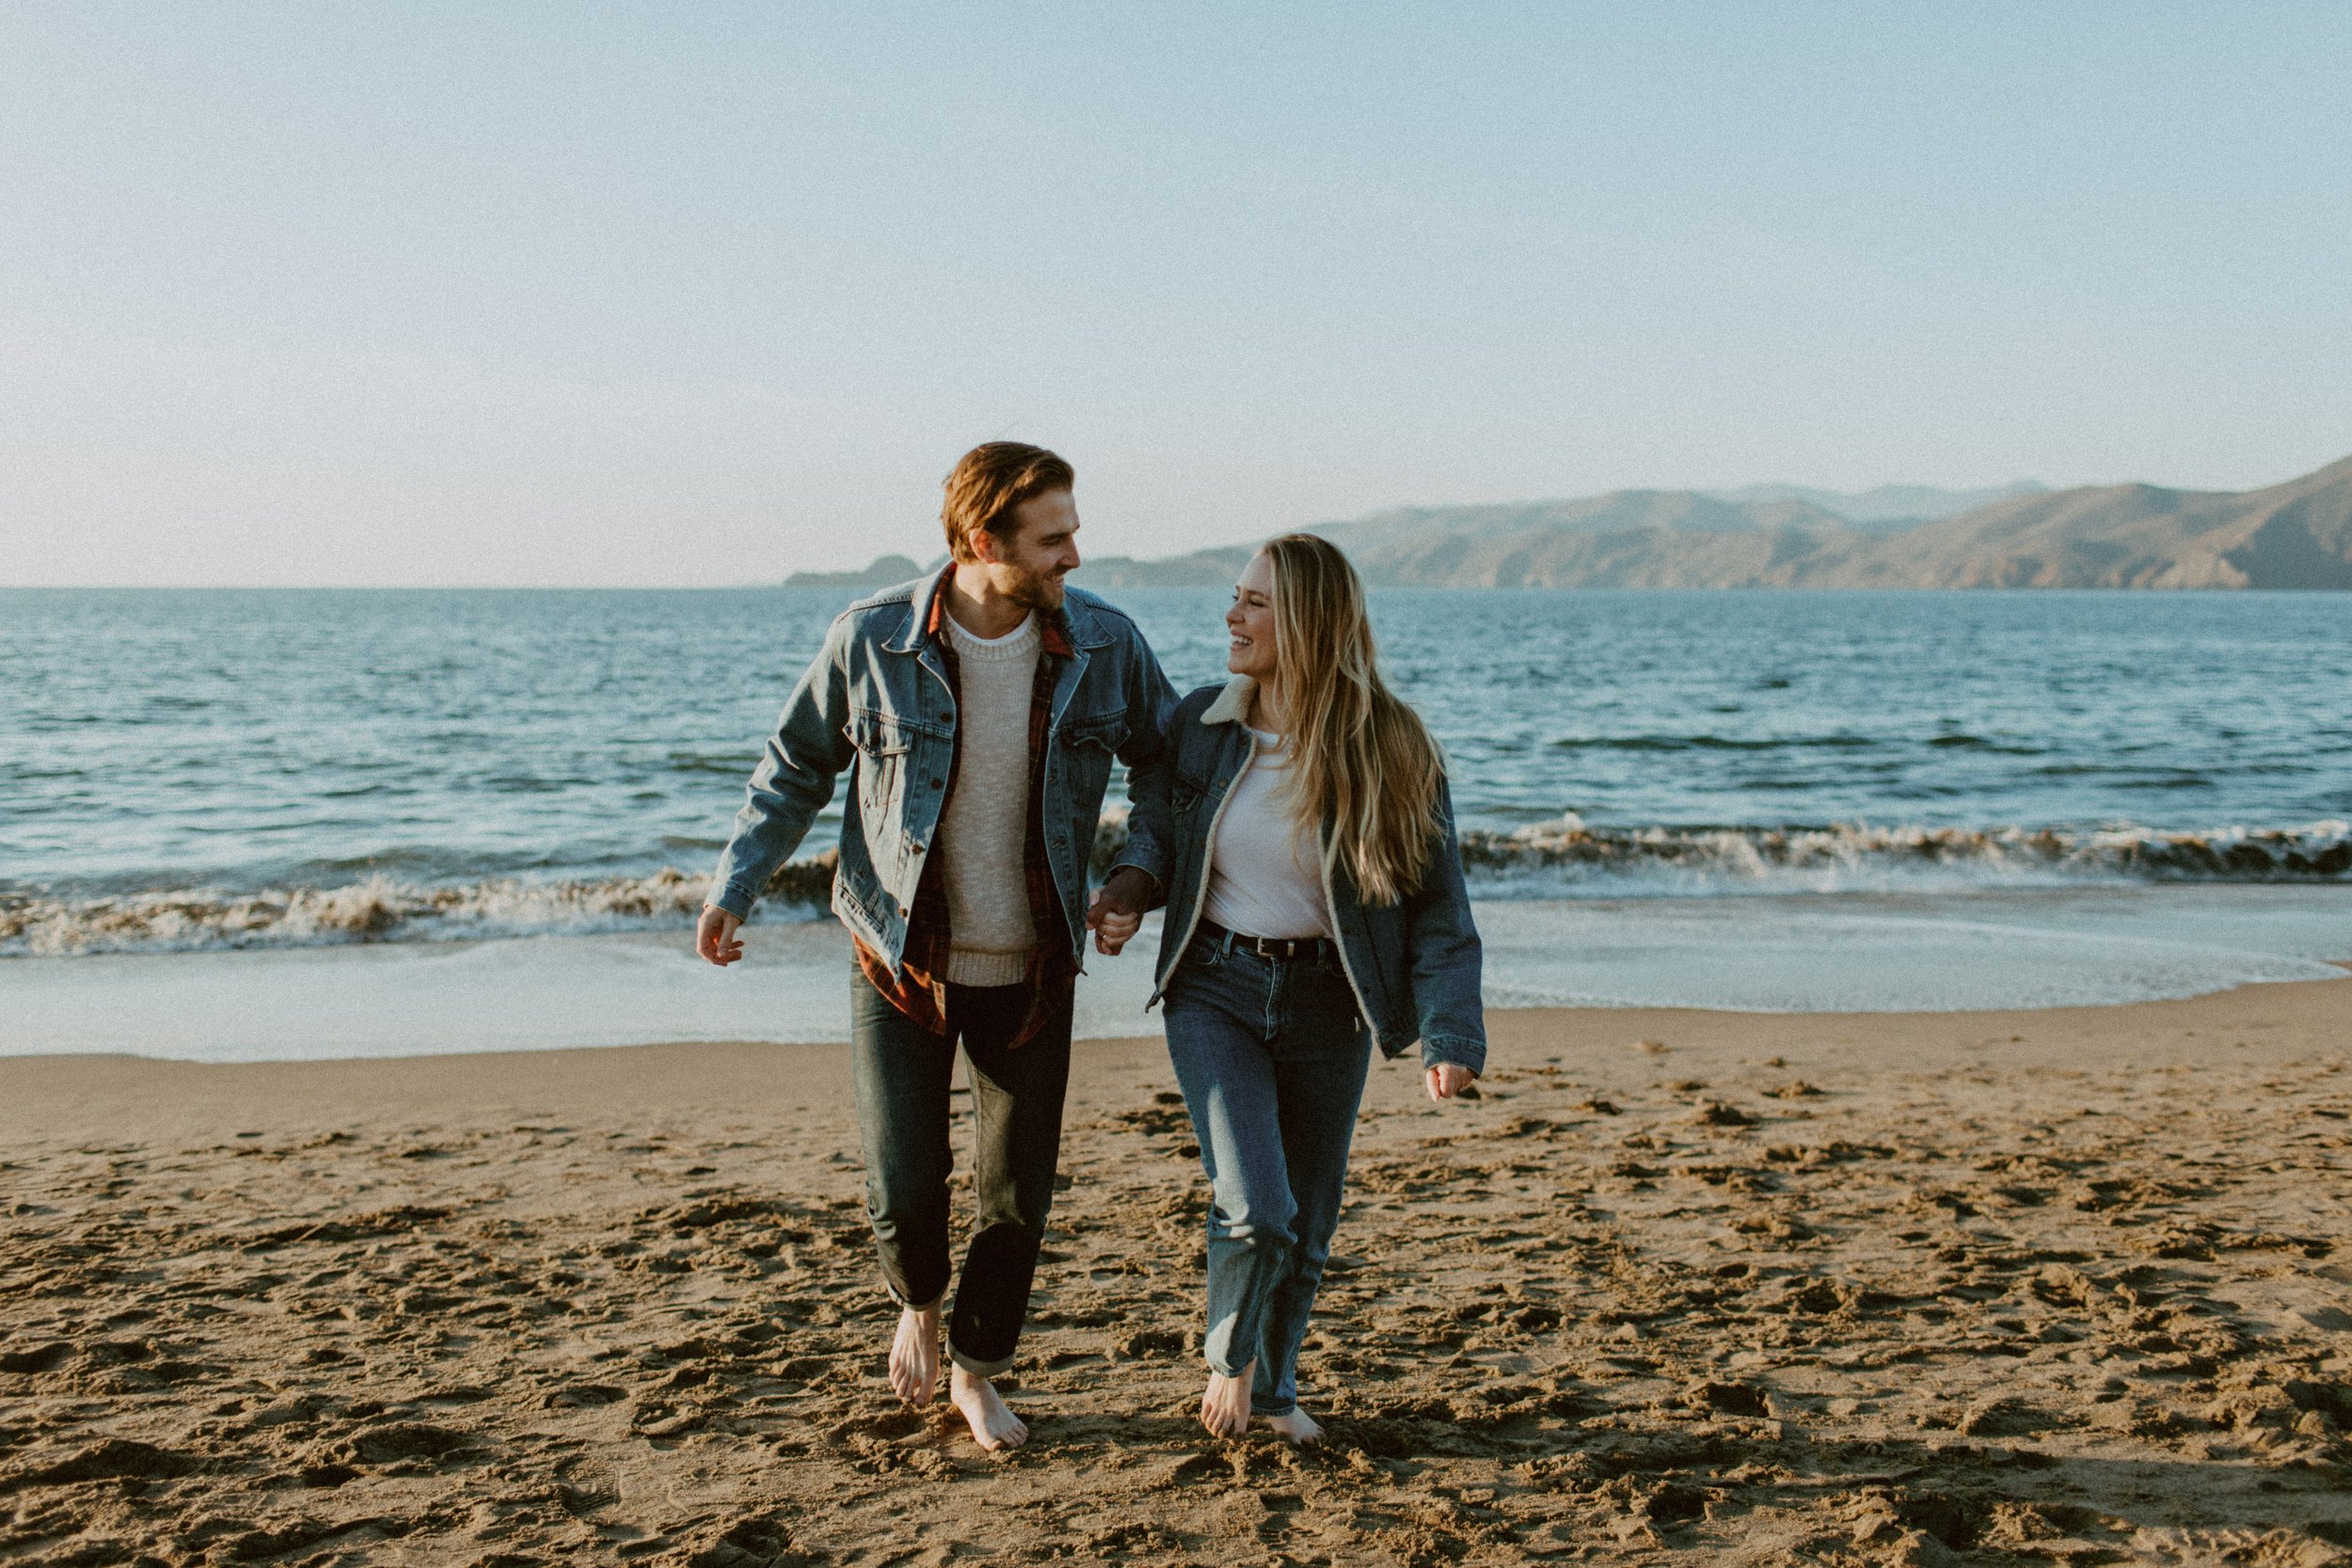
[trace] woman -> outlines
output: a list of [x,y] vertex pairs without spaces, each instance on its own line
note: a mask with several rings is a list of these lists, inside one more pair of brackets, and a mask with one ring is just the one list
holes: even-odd
[[[1296,1406],[1295,1363],[1340,1210],[1349,1145],[1375,1040],[1390,1057],[1420,1040],[1427,1092],[1438,1101],[1456,1096],[1485,1066],[1479,942],[1470,912],[1440,754],[1419,717],[1380,682],[1360,581],[1342,552],[1320,537],[1291,534],[1266,544],[1241,575],[1228,616],[1230,682],[1191,692],[1174,710],[1169,795],[1136,808],[1164,814],[1171,876],[1154,1001],[1164,997],[1167,1039],[1210,1180],[1204,1426],[1220,1436],[1241,1436],[1254,1415],[1295,1444],[1317,1442],[1322,1429]],[[1136,922],[1106,922],[1099,945],[1115,952]]]

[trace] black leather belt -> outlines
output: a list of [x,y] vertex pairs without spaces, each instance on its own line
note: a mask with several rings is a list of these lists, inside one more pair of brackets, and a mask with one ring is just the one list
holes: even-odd
[[1229,952],[1235,950],[1249,951],[1270,960],[1329,959],[1336,956],[1336,944],[1332,939],[1319,937],[1282,939],[1256,937],[1236,933],[1204,918],[1198,925],[1199,936],[1216,943]]

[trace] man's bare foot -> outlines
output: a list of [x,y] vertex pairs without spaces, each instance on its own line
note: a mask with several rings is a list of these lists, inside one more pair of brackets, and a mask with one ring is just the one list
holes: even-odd
[[1001,1451],[1018,1448],[1027,1440],[1028,1429],[1008,1407],[990,1381],[956,1365],[951,1370],[950,1400],[967,1419],[976,1441],[985,1450]]
[[1200,1421],[1212,1434],[1229,1438],[1238,1438],[1245,1434],[1250,1418],[1250,1404],[1254,1360],[1231,1377],[1212,1371],[1201,1402]]
[[1302,1410],[1294,1407],[1292,1412],[1283,1415],[1260,1417],[1266,1425],[1293,1445],[1304,1448],[1318,1447],[1324,1435],[1323,1429]]
[[889,1380],[895,1392],[907,1404],[918,1407],[929,1403],[934,1396],[939,1370],[939,1311],[936,1306],[929,1309],[903,1308],[890,1353],[888,1366]]

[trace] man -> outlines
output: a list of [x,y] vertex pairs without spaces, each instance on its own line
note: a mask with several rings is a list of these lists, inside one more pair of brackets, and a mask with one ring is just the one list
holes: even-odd
[[1016,1448],[1028,1434],[990,1382],[1011,1365],[1055,1183],[1071,1038],[1073,989],[1087,927],[1152,906],[1166,849],[1149,828],[1132,833],[1103,890],[1088,904],[1088,868],[1113,755],[1128,764],[1132,796],[1158,786],[1174,693],[1139,631],[1122,612],[1062,580],[1079,563],[1073,469],[1052,451],[996,441],[969,451],[947,478],[942,517],[952,560],[942,573],[855,603],[833,624],[821,651],[790,697],[754,776],[698,924],[698,952],[722,967],[742,956],[738,928],[775,869],[797,848],[841,771],[852,768],[832,905],[855,940],[850,1039],[872,1225],[885,1283],[902,1309],[889,1360],[891,1386],[910,1405],[927,1404],[937,1386],[940,1313],[948,1283],[949,1085],[959,1038],[969,1065],[978,1212],[949,1323],[950,1396],[984,1449]]

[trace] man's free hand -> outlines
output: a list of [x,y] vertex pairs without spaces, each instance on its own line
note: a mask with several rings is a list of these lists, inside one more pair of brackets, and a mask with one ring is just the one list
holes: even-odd
[[1115,870],[1089,904],[1086,922],[1094,934],[1096,951],[1105,956],[1117,956],[1137,931],[1156,887],[1153,879],[1136,866],[1123,866]]
[[1433,1101],[1440,1101],[1456,1097],[1479,1076],[1467,1067],[1454,1063],[1441,1063],[1424,1069],[1425,1087]]
[[716,906],[706,904],[700,913],[696,935],[696,950],[703,958],[714,965],[723,967],[739,960],[743,955],[743,944],[738,936],[741,922],[739,917]]

